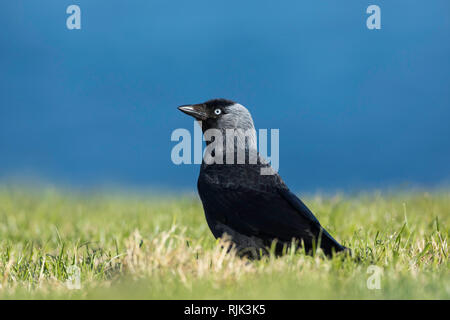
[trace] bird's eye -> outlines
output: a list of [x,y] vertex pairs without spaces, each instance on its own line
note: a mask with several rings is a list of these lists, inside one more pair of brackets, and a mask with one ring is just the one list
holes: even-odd
[[222,110],[220,109],[215,109],[214,113],[217,115],[220,115],[222,112]]

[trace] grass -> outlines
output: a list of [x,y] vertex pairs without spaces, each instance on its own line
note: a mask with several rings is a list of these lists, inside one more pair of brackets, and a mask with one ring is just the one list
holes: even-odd
[[[34,190],[0,186],[0,299],[89,299],[93,298],[146,299],[450,299],[450,283],[448,259],[448,225],[450,214],[450,192],[443,190],[430,193],[418,192],[370,193],[353,196],[337,195],[304,197],[305,201],[326,228],[340,241],[353,250],[353,256],[337,256],[327,260],[320,251],[313,256],[291,250],[283,257],[270,256],[258,261],[250,261],[238,257],[232,252],[227,254],[220,243],[214,239],[206,224],[201,204],[195,195],[176,198],[137,194],[104,193],[84,194],[58,191],[54,189]],[[380,268],[380,289],[368,289],[367,284],[372,264]],[[76,289],[75,277],[80,275],[80,288]]]

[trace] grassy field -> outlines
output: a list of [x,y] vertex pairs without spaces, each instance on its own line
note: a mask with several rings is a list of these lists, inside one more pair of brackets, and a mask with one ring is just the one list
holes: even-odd
[[[341,242],[353,250],[353,256],[337,256],[329,260],[319,252],[313,256],[291,250],[283,258],[270,256],[258,261],[249,261],[227,253],[213,237],[206,224],[201,204],[195,194],[181,198],[158,196],[150,194],[128,194],[109,192],[85,194],[59,191],[49,188],[34,190],[0,186],[0,299],[23,298],[88,299],[92,298],[151,299],[450,299],[450,278],[448,258],[448,226],[450,215],[450,193],[445,190],[430,193],[416,192],[371,193],[354,196],[308,196],[303,198],[325,227]],[[376,275],[380,280],[380,289],[369,289],[367,283],[376,284]]]

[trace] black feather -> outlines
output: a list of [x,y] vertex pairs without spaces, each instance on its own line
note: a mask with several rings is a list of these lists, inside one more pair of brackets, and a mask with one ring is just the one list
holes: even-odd
[[[238,238],[247,237],[257,239],[266,247],[270,247],[273,241],[277,240],[276,249],[279,254],[285,245],[290,246],[293,240],[304,243],[306,249],[310,250],[314,246],[313,242],[319,243],[326,254],[330,255],[333,250],[337,252],[345,249],[322,227],[317,219],[304,203],[289,190],[278,174],[270,175],[261,175],[260,170],[264,165],[260,164],[228,165],[202,165],[198,183],[198,190],[202,201],[208,224],[215,237],[220,237],[225,233],[236,233],[230,235],[239,247],[243,247]],[[228,227],[225,231],[224,226]]]

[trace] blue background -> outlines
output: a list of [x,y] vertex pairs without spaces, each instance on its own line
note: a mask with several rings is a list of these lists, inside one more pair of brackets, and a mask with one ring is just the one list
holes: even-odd
[[[294,190],[363,189],[411,184],[429,187],[448,183],[450,176],[450,96],[449,92],[450,56],[450,1],[345,1],[341,0],[301,1],[151,1],[3,0],[0,9],[0,180],[31,177],[77,186],[93,186],[104,184],[180,189],[194,189],[199,168],[195,165],[175,166],[170,159],[172,130],[183,127],[193,131],[193,121],[176,109],[177,105],[200,102],[217,96],[232,99],[248,107],[252,113],[257,128],[280,128],[280,174]],[[82,30],[66,29],[66,8],[72,4],[80,5],[82,12]],[[366,9],[371,3],[381,6],[381,30],[368,30]]]

